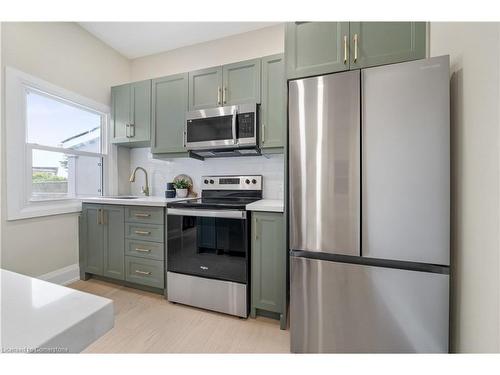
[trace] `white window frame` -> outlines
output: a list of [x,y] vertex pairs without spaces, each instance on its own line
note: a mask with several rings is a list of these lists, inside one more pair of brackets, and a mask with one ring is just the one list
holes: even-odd
[[[116,149],[108,146],[108,136],[110,108],[107,106],[10,67],[5,67],[5,95],[6,149],[7,201],[7,220],[13,220],[60,214],[72,213],[81,211],[81,200],[77,198],[63,198],[44,200],[31,200],[32,159],[30,149],[37,149],[64,153],[63,149],[57,147],[38,145],[27,143],[26,110],[26,93],[30,91],[37,92],[43,95],[52,96],[56,99],[87,109],[102,115],[101,134],[101,152],[103,164],[102,186],[103,192],[107,194],[116,188],[111,182],[116,180],[116,168],[111,167],[115,161]],[[99,156],[99,154],[85,151],[71,150],[72,155]]]

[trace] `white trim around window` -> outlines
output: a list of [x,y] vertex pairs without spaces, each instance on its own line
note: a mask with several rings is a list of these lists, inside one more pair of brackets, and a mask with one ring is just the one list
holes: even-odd
[[[108,194],[117,188],[112,185],[115,168],[110,167],[115,163],[116,151],[114,147],[108,147],[108,128],[110,108],[107,106],[10,67],[5,67],[5,110],[6,148],[7,220],[13,220],[52,215],[77,212],[81,210],[81,203],[79,199],[69,198],[57,200],[35,201],[28,200],[28,179],[31,179],[31,170],[26,166],[31,165],[31,161],[27,160],[28,148],[33,146],[26,142],[26,90],[38,90],[44,93],[60,98],[91,110],[103,115],[104,122],[101,128],[102,153],[104,158],[103,187]],[[37,149],[45,149],[49,151],[59,151],[57,147],[35,145]],[[86,155],[84,151],[75,151],[71,153]]]

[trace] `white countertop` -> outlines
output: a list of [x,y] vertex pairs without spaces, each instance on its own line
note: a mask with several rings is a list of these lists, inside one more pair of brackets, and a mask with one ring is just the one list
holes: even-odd
[[105,333],[114,326],[113,302],[111,300],[5,270],[0,270],[1,274],[2,342],[2,352],[29,351],[46,352],[50,348],[54,352],[79,352]]
[[167,203],[178,201],[190,199],[196,199],[191,197],[187,198],[166,198],[162,197],[152,196],[147,197],[143,196],[133,199],[123,199],[113,198],[102,196],[95,197],[81,198],[83,203],[113,204],[118,205],[124,205],[147,206],[151,206],[166,207]]
[[246,210],[251,211],[256,211],[277,212],[284,212],[284,204],[283,200],[262,199],[251,203],[246,205]]

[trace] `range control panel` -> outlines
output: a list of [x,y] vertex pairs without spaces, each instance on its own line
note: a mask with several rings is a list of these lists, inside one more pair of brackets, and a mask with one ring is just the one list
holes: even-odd
[[244,176],[202,176],[201,186],[203,190],[262,190],[262,175],[248,175]]

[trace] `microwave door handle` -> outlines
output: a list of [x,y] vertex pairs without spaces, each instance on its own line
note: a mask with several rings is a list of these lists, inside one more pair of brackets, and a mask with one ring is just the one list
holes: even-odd
[[237,143],[237,135],[236,131],[237,121],[237,108],[235,108],[233,112],[232,123],[233,145],[234,144],[235,146]]

